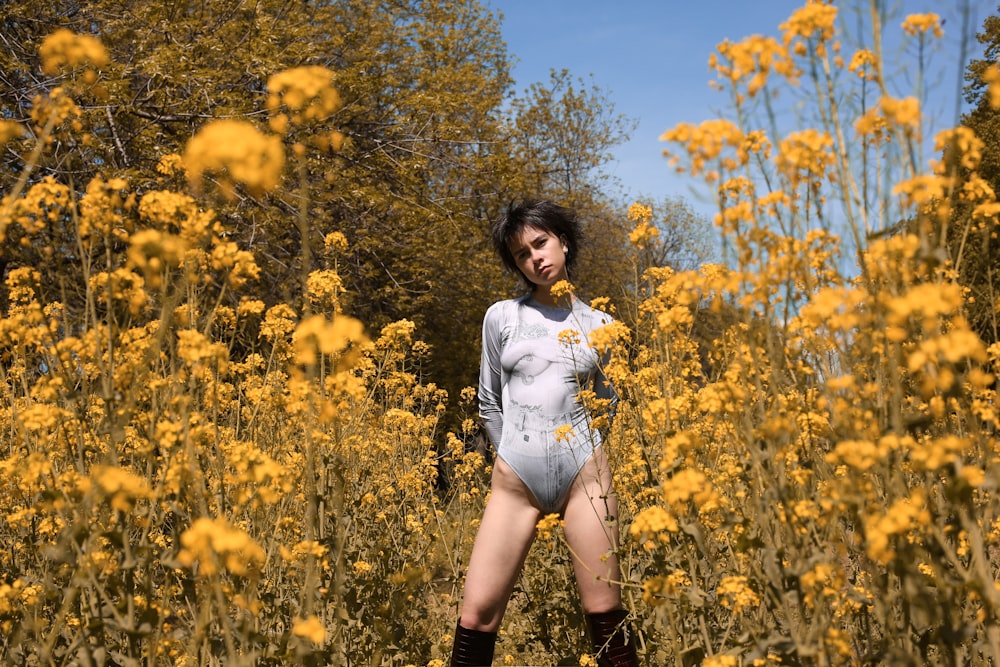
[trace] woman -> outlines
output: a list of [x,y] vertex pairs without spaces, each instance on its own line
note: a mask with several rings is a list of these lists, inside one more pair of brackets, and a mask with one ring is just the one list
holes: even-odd
[[619,563],[616,557],[618,508],[600,432],[591,427],[591,417],[577,399],[578,391],[591,389],[601,398],[609,399],[612,415],[618,398],[601,371],[601,360],[587,342],[590,331],[612,321],[606,314],[590,308],[570,294],[555,296],[552,286],[568,277],[578,253],[581,231],[574,212],[549,201],[535,200],[511,204],[492,229],[492,242],[504,264],[521,275],[531,290],[527,295],[493,304],[484,317],[479,399],[481,416],[488,436],[497,453],[490,494],[469,561],[462,610],[456,631],[451,665],[491,665],[499,625],[536,531],[536,523],[548,513],[560,513],[564,520],[564,535],[573,556],[575,576],[600,666],[635,667],[638,663],[622,606]]

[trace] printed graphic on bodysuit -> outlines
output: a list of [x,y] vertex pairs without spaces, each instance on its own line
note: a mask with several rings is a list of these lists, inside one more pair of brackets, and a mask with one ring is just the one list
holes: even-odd
[[585,342],[590,331],[611,321],[609,317],[578,302],[572,310],[547,308],[525,298],[495,304],[484,321],[483,362],[480,380],[480,405],[482,417],[498,454],[525,483],[546,513],[559,511],[578,472],[601,443],[600,434],[590,428],[590,416],[577,399],[580,389],[591,389],[614,402],[616,396],[604,380],[597,353]]

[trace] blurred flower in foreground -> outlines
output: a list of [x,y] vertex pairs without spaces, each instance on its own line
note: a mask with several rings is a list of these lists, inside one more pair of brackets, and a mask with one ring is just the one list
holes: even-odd
[[326,631],[321,621],[315,616],[311,616],[305,619],[297,619],[293,627],[293,635],[305,638],[317,645],[321,644],[325,641],[326,635]]
[[284,152],[279,138],[265,135],[247,121],[225,119],[211,122],[199,130],[188,143],[184,155],[184,161],[190,184],[197,189],[203,176],[216,176],[223,194],[228,198],[233,198],[236,184],[242,185],[253,194],[258,195],[275,189],[279,183],[285,162]]
[[18,138],[24,134],[24,129],[22,125],[14,121],[6,120],[0,120],[0,146],[2,146],[10,140]]
[[267,84],[268,91],[267,108],[272,115],[270,123],[271,129],[282,134],[287,133],[289,122],[299,124],[304,122],[325,120],[341,107],[341,100],[337,91],[333,86],[333,72],[321,66],[305,66],[282,71],[270,77]]
[[43,72],[48,75],[54,75],[80,67],[86,68],[84,76],[89,83],[97,78],[94,70],[107,65],[109,61],[108,55],[102,43],[94,36],[77,34],[67,29],[59,29],[45,38],[39,50]]
[[189,529],[185,531],[181,537],[182,548],[178,555],[178,560],[184,567],[192,567],[196,561],[199,565],[198,575],[211,576],[218,572],[220,563],[228,571],[237,575],[245,575],[253,565],[263,563],[265,559],[265,551],[246,533],[230,524],[223,518],[211,519],[202,517],[196,520]]
[[903,30],[908,34],[914,36],[930,32],[932,33],[934,37],[940,38],[943,36],[942,23],[939,15],[935,13],[927,13],[925,14],[914,14],[907,16],[902,25]]
[[99,488],[108,499],[112,508],[125,512],[131,511],[136,500],[150,497],[152,493],[145,479],[141,478],[126,470],[115,466],[97,466],[93,472],[93,476]]

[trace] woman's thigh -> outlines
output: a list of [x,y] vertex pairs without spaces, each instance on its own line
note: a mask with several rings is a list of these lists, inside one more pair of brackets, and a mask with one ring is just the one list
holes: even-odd
[[490,495],[475,540],[467,571],[461,618],[462,625],[470,630],[495,631],[499,626],[519,573],[535,536],[536,526],[541,514],[523,483],[503,460],[498,458],[495,463]]
[[619,608],[621,604],[620,568],[616,553],[619,542],[618,503],[613,488],[610,469],[602,448],[598,448],[581,470],[570,491],[565,510],[564,533],[572,556],[584,612],[597,613]]

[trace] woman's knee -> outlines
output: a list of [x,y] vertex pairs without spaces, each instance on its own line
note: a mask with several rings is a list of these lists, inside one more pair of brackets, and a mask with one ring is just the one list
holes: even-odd
[[581,603],[584,613],[589,614],[594,614],[603,613],[616,610],[622,608],[622,603],[621,588],[615,583],[609,582],[600,588],[590,587],[589,588],[581,586]]
[[484,632],[494,632],[498,630],[503,616],[503,610],[487,609],[483,609],[477,608],[467,603],[463,605],[459,623],[466,629]]

